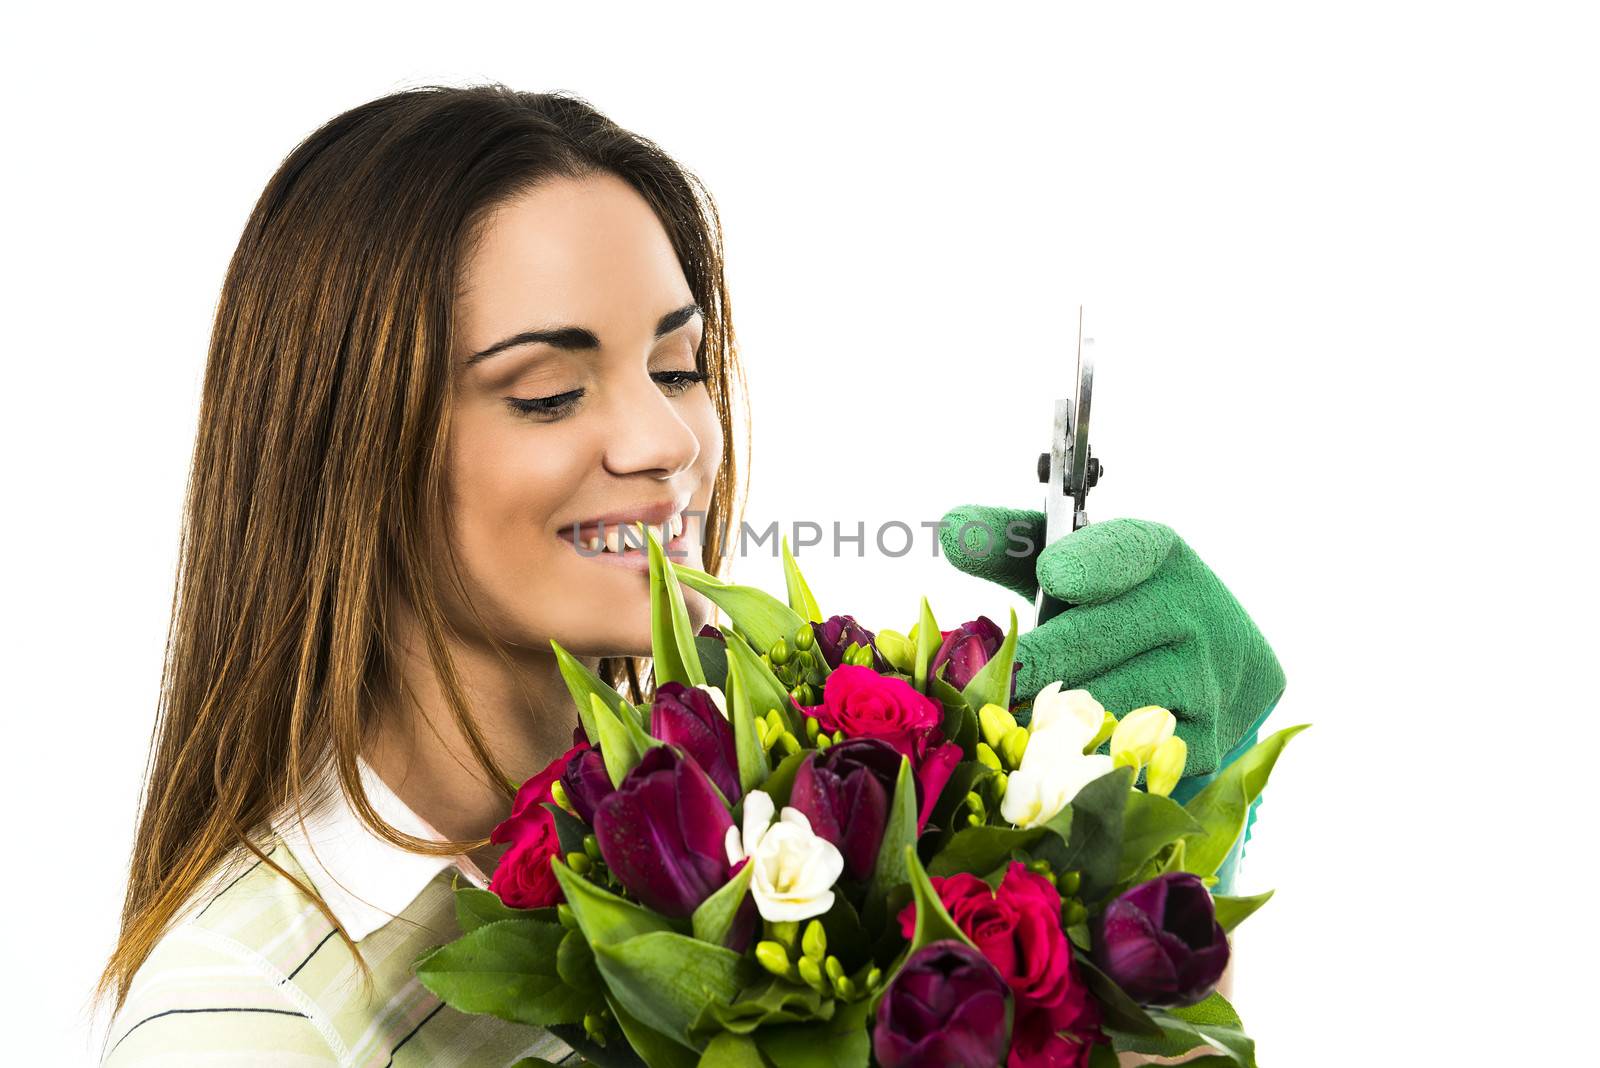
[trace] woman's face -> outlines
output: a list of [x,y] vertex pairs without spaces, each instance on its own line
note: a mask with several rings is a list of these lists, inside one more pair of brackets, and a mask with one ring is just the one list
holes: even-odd
[[[619,177],[605,174],[578,179],[555,179],[505,204],[487,220],[482,240],[465,265],[456,310],[454,368],[458,378],[449,451],[451,534],[467,587],[490,629],[513,644],[548,652],[550,638],[580,656],[650,655],[649,577],[632,518],[645,520],[676,562],[700,569],[707,511],[724,444],[721,429],[695,360],[705,325],[667,235],[649,205]],[[684,591],[695,627],[709,618],[710,607],[701,596]],[[585,542],[603,531],[624,553],[594,552]],[[452,613],[463,611],[446,590]]]

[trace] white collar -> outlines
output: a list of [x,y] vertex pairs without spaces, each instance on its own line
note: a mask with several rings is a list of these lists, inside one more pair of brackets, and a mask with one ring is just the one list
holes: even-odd
[[[331,783],[328,799],[305,814],[304,829],[291,813],[273,818],[272,827],[300,863],[310,881],[353,940],[361,940],[405,910],[440,872],[453,866],[478,888],[487,889],[488,879],[467,855],[435,856],[407,851],[378,837],[361,820],[344,794],[330,763],[327,776]],[[365,793],[379,816],[396,829],[433,842],[446,838],[405,804],[358,753],[357,763]]]

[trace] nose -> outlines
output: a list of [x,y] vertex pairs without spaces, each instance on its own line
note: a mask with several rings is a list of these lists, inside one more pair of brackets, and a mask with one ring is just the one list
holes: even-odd
[[641,371],[629,374],[625,387],[611,391],[614,406],[606,444],[604,466],[610,474],[621,476],[645,473],[664,481],[692,467],[700,454],[700,443],[694,429],[681,417],[672,400],[648,374]]

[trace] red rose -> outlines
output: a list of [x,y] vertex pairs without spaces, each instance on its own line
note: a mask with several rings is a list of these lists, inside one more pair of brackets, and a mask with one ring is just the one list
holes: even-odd
[[[930,880],[955,923],[998,969],[1015,995],[1016,1013],[1009,1066],[1014,1067],[1047,1063],[1054,1068],[1079,1068],[1087,1063],[1091,1044],[1099,1039],[1099,1010],[1075,965],[1072,951],[1060,923],[1061,899],[1051,881],[1012,861],[998,889],[993,891],[980,877],[965,873]],[[915,907],[912,903],[899,916],[904,936],[909,939],[915,928]]]
[[879,738],[889,743],[919,766],[933,731],[937,730],[943,718],[942,707],[899,678],[881,675],[867,667],[846,664],[836,668],[828,675],[824,688],[822,705],[801,707],[803,712],[818,719],[823,729],[832,732],[836,730],[851,738]]
[[561,852],[553,816],[546,810],[535,808],[530,814],[500,823],[491,834],[491,841],[497,843],[511,842],[511,847],[499,859],[488,887],[507,905],[514,908],[531,909],[552,906],[565,899],[549,862]]
[[553,799],[550,792],[552,783],[563,775],[571,759],[581,752],[590,748],[588,741],[580,741],[565,753],[551,762],[543,770],[526,780],[519,789],[513,803],[510,820],[520,818],[530,809]]

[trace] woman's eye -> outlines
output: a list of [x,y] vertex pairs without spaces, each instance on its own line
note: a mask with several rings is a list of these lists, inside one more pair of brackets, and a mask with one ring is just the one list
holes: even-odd
[[707,380],[709,374],[699,371],[673,371],[669,372],[661,372],[651,375],[654,379],[667,388],[669,395],[675,395],[682,394],[695,385]]
[[509,397],[505,400],[514,412],[540,420],[552,421],[566,415],[586,391],[579,389],[556,395],[538,398],[524,398]]

